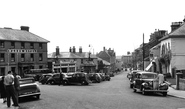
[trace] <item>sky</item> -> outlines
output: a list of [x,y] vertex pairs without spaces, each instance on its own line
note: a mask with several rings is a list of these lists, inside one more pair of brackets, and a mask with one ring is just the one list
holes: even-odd
[[48,53],[55,52],[56,46],[59,46],[61,52],[69,52],[69,48],[75,46],[77,53],[81,45],[83,52],[91,52],[95,54],[103,50],[103,47],[114,50],[117,56],[126,55],[128,51],[133,52],[137,48],[143,43],[143,33],[144,35],[144,41],[145,43],[149,42],[150,34],[156,30],[166,30],[171,33],[171,28],[170,26],[172,22],[178,22],[183,20],[185,15],[184,11],[185,9],[184,5],[185,1],[183,0],[1,0],[0,7],[0,12],[1,16],[0,21],[0,28],[9,27],[13,29],[20,29],[20,26],[30,26],[30,32],[50,41],[48,44]]

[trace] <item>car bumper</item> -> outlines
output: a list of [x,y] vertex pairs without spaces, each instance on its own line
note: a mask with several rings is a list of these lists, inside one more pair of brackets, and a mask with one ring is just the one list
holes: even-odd
[[39,92],[37,93],[35,93],[23,95],[19,95],[19,98],[31,96],[37,96],[42,94]]
[[168,92],[168,90],[149,90],[145,89],[145,92]]

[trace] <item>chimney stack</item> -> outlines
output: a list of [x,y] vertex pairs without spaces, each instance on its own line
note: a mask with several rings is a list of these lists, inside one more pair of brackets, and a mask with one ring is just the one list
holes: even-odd
[[70,54],[72,52],[72,48],[70,46],[69,50]]
[[74,45],[73,48],[73,53],[76,53],[76,50]]
[[172,22],[171,28],[171,32],[175,30],[181,26],[182,24],[182,22]]
[[79,49],[79,53],[82,53],[82,47],[80,45]]
[[29,27],[27,26],[21,26],[21,28],[20,26],[21,30],[28,31],[29,33]]
[[57,45],[56,50],[56,56],[60,55],[59,45],[58,47]]
[[107,48],[103,47],[103,51],[105,51],[105,49]]

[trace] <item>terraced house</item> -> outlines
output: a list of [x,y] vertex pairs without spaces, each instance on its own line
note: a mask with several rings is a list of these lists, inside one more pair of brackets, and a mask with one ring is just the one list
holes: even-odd
[[47,68],[47,44],[49,41],[45,39],[30,32],[29,31],[29,27],[27,26],[21,26],[20,29],[21,30],[9,28],[0,28],[0,75],[6,75],[9,70],[13,70],[11,71],[16,72],[23,77],[25,73],[31,69],[38,69]]

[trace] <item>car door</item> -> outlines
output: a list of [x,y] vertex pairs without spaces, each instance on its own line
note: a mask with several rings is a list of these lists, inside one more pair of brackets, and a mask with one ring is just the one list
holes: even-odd
[[138,88],[139,90],[141,83],[141,74],[138,73],[134,76],[136,76],[135,79],[135,84],[136,88]]

